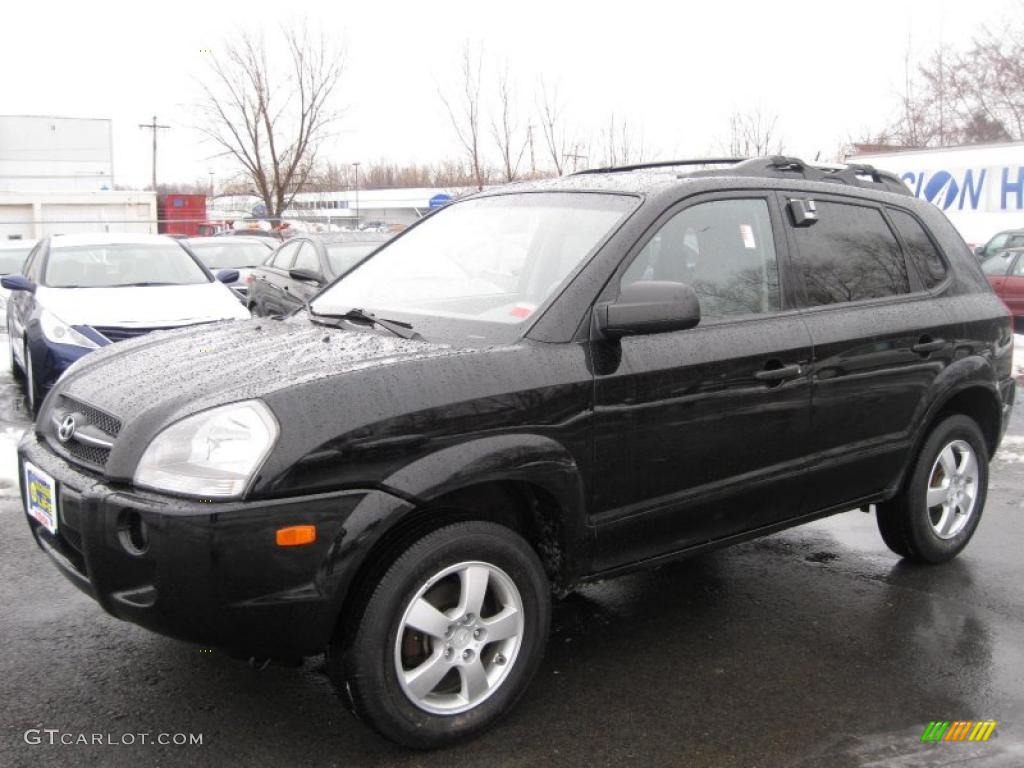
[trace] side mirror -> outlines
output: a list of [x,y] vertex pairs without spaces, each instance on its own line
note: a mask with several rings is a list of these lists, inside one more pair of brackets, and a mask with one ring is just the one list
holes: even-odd
[[233,283],[239,281],[240,274],[238,270],[226,269],[218,272],[216,276],[217,280],[222,283],[227,284]]
[[314,282],[321,285],[324,281],[323,275],[318,272],[303,268],[294,268],[289,270],[289,274],[292,279],[303,281]]
[[978,245],[973,249],[976,256],[983,256],[985,253],[985,245]]
[[665,281],[637,281],[623,288],[617,300],[613,303],[600,305],[595,308],[598,329],[606,338],[615,339],[629,335],[648,334],[691,329],[700,323],[701,315],[699,300],[694,290],[684,283]]
[[4,288],[13,291],[26,291],[30,293],[34,293],[36,288],[36,284],[24,276],[16,274],[3,276],[0,280],[0,284]]

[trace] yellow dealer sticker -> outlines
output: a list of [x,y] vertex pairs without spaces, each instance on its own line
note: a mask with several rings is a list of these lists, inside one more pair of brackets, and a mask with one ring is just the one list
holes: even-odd
[[29,462],[24,462],[25,487],[27,494],[26,505],[28,514],[39,522],[51,533],[56,533],[58,524],[56,492],[56,480]]

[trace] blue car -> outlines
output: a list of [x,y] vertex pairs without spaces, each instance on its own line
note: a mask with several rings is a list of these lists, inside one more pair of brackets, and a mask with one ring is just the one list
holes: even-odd
[[100,234],[59,236],[41,240],[26,259],[22,275],[6,275],[0,283],[12,293],[7,305],[7,323],[13,371],[24,375],[27,407],[34,414],[46,393],[72,363],[93,349],[154,331],[220,320],[249,318],[249,314],[226,285],[239,277],[236,270],[224,270],[215,277],[190,251],[172,238],[152,235]]

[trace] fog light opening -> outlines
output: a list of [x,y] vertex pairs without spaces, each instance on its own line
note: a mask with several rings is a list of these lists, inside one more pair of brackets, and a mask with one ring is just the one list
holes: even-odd
[[133,510],[122,510],[118,524],[118,536],[121,544],[127,553],[137,556],[144,554],[149,546],[148,529],[145,522],[139,513]]

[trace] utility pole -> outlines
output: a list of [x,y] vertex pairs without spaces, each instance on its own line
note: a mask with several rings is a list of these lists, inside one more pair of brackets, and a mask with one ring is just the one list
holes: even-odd
[[534,145],[534,126],[530,123],[527,128],[531,170],[531,178],[536,178],[537,172]]
[[572,160],[573,170],[574,174],[578,169],[578,165],[580,161],[586,162],[588,159],[588,155],[579,153],[580,145],[574,145],[573,149],[577,151],[570,153],[563,153],[562,157],[564,161]]
[[155,194],[157,190],[157,134],[159,129],[170,129],[169,125],[159,125],[157,122],[157,117],[153,116],[151,123],[143,124],[139,124],[140,129],[150,129],[152,132],[152,188]]
[[359,228],[359,170],[360,162],[355,162],[351,164],[355,170],[355,224],[357,231]]

